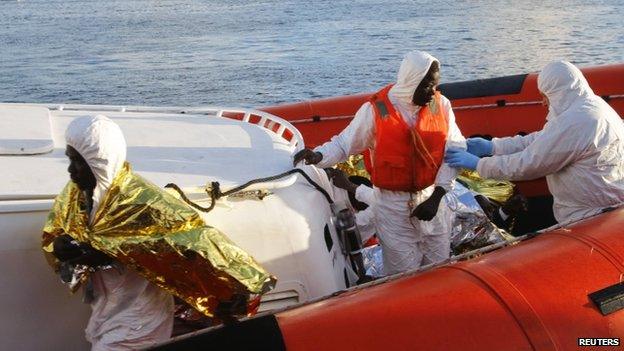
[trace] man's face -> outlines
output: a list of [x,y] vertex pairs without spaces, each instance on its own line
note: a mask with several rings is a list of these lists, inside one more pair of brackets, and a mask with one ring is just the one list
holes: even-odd
[[435,92],[440,80],[440,74],[438,65],[434,63],[429,70],[427,74],[423,79],[416,89],[414,93],[412,102],[416,105],[421,106],[425,106],[431,102],[435,93]]
[[71,179],[80,189],[84,191],[93,190],[96,185],[96,179],[91,169],[87,163],[81,155],[71,146],[67,145],[65,154],[69,158],[70,162],[68,169],[69,174]]

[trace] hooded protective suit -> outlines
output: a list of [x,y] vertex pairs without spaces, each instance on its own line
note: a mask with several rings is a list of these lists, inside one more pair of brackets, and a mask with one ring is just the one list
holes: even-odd
[[554,216],[561,223],[577,220],[598,213],[604,208],[624,202],[624,128],[621,118],[604,100],[594,94],[580,70],[568,62],[558,61],[546,65],[538,76],[538,88],[549,99],[549,111],[546,124],[542,130],[527,135],[504,138],[494,138],[493,143],[493,157],[480,158],[477,168],[480,175],[486,178],[517,180],[528,180],[546,176],[549,189],[554,198]]
[[[374,215],[380,241],[383,248],[385,274],[391,274],[417,268],[422,264],[436,262],[448,258],[450,251],[448,225],[449,214],[446,206],[440,205],[436,216],[431,222],[421,221],[414,217],[410,218],[411,211],[431,195],[435,186],[440,186],[448,190],[452,188],[453,181],[457,173],[445,163],[439,169],[434,185],[416,193],[386,190],[375,187],[375,198]],[[351,123],[338,135],[333,137],[330,141],[314,149],[324,156],[317,166],[325,168],[346,160],[349,155],[357,154],[375,147],[375,123],[373,107],[368,101],[360,107]],[[427,53],[419,51],[411,51],[404,57],[399,70],[396,84],[392,87],[388,94],[390,101],[411,128],[416,124],[420,107],[412,103],[414,92],[436,59]],[[446,110],[449,126],[446,147],[453,146],[465,147],[465,140],[456,124],[450,101],[442,95],[442,107]]]
[[[92,350],[133,350],[145,347],[157,342],[161,342],[170,338],[173,325],[173,299],[171,295],[148,281],[133,270],[123,267],[104,270],[100,270],[91,275],[94,292],[94,300],[91,304],[92,313],[85,332],[86,338],[92,345]],[[66,143],[76,149],[89,165],[97,181],[93,196],[93,207],[88,220],[92,222],[99,206],[115,177],[123,167],[126,157],[126,143],[120,128],[105,116],[99,115],[95,117],[76,118],[68,127],[66,133]]]

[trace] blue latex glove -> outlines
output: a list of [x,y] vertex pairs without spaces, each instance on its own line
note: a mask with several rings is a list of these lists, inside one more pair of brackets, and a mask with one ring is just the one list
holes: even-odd
[[449,148],[446,152],[444,161],[451,167],[456,168],[463,168],[471,170],[476,170],[478,162],[480,158],[470,153],[463,149],[459,148]]
[[480,157],[484,156],[488,156],[492,154],[493,147],[493,143],[491,141],[478,137],[476,138],[471,138],[467,139],[467,151],[472,154]]

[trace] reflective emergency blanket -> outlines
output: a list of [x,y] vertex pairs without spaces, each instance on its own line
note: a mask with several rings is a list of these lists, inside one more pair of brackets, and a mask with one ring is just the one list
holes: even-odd
[[470,189],[484,196],[501,204],[506,202],[513,194],[514,190],[514,184],[509,181],[482,178],[476,171],[472,171],[464,170],[458,175],[457,180],[463,183]]
[[366,247],[362,249],[362,253],[366,275],[370,276],[374,278],[379,278],[384,276],[383,263],[383,254],[381,245],[371,245],[373,246]]
[[235,296],[265,293],[274,287],[275,279],[268,273],[248,254],[238,247],[218,230],[205,224],[197,212],[181,201],[132,172],[127,162],[117,175],[102,201],[90,226],[84,207],[85,200],[83,194],[71,180],[56,199],[43,231],[43,250],[50,255],[53,250],[53,242],[56,237],[66,233],[78,241],[87,243],[135,270],[149,280],[174,295],[179,297],[204,314],[212,317],[218,303],[231,301]]
[[492,223],[483,211],[475,199],[473,192],[457,182],[452,192],[445,195],[445,201],[447,205],[454,213],[452,229],[450,237],[452,255],[458,255],[487,246],[498,243],[511,240],[512,236]]
[[347,160],[343,162],[336,165],[336,168],[345,172],[349,176],[361,176],[370,179],[370,175],[367,171],[365,166],[363,154],[353,155],[349,156]]

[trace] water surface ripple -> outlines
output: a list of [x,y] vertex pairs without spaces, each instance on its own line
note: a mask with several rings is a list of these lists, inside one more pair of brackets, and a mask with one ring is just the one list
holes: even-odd
[[402,1],[344,0],[322,1],[285,0],[266,1],[98,0],[24,0],[0,2],[0,102],[63,102],[97,104],[198,106],[206,104],[256,106],[372,91],[394,80],[402,55],[409,49],[427,50],[442,61],[443,81],[467,80],[536,71],[552,59],[565,58],[581,66],[624,62],[624,1],[546,0],[504,1]]

